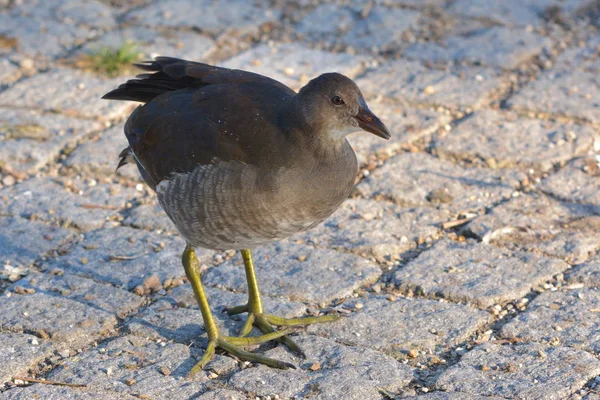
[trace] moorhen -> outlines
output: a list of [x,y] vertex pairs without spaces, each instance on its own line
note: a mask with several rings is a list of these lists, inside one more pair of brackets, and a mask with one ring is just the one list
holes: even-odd
[[[284,369],[294,365],[243,350],[242,346],[278,340],[300,356],[304,353],[287,335],[290,329],[276,330],[273,326],[286,327],[331,321],[339,317],[332,315],[287,319],[264,313],[250,248],[282,239],[315,226],[332,214],[351,193],[357,174],[356,156],[346,138],[349,133],[362,129],[385,139],[390,137],[388,129],[369,109],[357,85],[350,79],[338,73],[326,73],[313,79],[297,93],[280,82],[258,74],[166,57],[135,65],[148,72],[126,82],[102,98],[146,103],[134,109],[124,126],[129,146],[121,152],[118,168],[129,162],[136,164],[143,179],[156,193],[160,204],[187,243],[182,257],[183,265],[201,311],[209,341],[206,352],[190,373],[196,372],[210,362],[217,347],[241,359]],[[228,314],[249,313],[239,337],[224,336],[217,330],[201,281],[199,264],[194,251],[195,246],[218,250],[240,250],[243,258],[248,286],[248,303],[228,309]],[[265,334],[255,337],[246,337],[254,325]]]

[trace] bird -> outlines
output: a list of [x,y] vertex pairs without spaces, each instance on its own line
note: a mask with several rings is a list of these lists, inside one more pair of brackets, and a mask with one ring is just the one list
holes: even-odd
[[[129,144],[121,153],[117,169],[128,163],[135,164],[146,184],[156,193],[158,202],[186,242],[182,257],[182,263],[200,309],[209,342],[202,357],[190,371],[190,376],[203,369],[213,357],[217,349],[240,359],[282,369],[295,368],[293,364],[273,359],[244,348],[248,346],[276,340],[303,358],[305,354],[289,336],[292,327],[338,320],[339,316],[331,315],[296,318],[284,318],[265,313],[258,285],[251,251],[255,247],[277,241],[310,229],[324,221],[348,198],[355,183],[358,171],[356,156],[346,137],[350,133],[363,130],[385,139],[391,138],[388,128],[369,108],[355,81],[339,73],[325,73],[314,78],[297,92],[277,80],[255,73],[169,57],[158,57],[134,65],[144,72],[104,95],[103,99],[141,102],[125,122],[124,132]],[[222,335],[215,323],[202,283],[199,262],[194,251],[197,247],[216,250],[240,250],[243,259],[248,287],[248,303],[226,309],[230,315],[249,313],[238,337]],[[258,328],[262,335],[248,337],[254,327]]]

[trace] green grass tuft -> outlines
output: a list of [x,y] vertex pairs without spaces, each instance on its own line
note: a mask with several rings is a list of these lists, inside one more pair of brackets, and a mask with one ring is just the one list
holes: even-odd
[[98,72],[102,72],[111,77],[116,76],[131,68],[131,64],[140,60],[142,55],[135,44],[131,42],[126,42],[117,48],[103,47],[96,52],[90,55],[88,60],[90,68]]

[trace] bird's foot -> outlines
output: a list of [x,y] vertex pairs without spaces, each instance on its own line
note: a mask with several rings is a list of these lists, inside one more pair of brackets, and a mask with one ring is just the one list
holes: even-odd
[[188,376],[192,376],[201,370],[211,361],[217,348],[236,357],[241,360],[259,363],[275,368],[282,369],[297,368],[292,364],[269,358],[259,354],[253,353],[243,349],[242,346],[255,345],[278,339],[290,333],[290,329],[283,329],[285,330],[275,331],[262,335],[254,337],[235,337],[220,335],[215,338],[211,338],[201,360],[189,371]]
[[[281,331],[275,330],[274,326],[280,326],[289,327],[309,325],[319,323],[333,322],[341,318],[337,315],[329,315],[312,317],[290,318],[284,318],[256,311],[252,311],[250,306],[247,304],[226,309],[225,311],[230,315],[234,315],[246,312],[248,312],[248,316],[246,321],[239,333],[239,337],[242,338],[249,334],[254,326],[256,327],[266,335]],[[283,344],[291,351],[301,357],[306,358],[305,354],[295,342],[288,335],[283,335],[275,339]]]

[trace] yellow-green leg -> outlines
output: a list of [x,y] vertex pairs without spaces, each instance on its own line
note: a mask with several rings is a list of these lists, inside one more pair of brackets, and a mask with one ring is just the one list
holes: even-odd
[[[291,318],[284,318],[264,313],[262,301],[257,282],[251,251],[247,249],[241,251],[244,263],[248,287],[248,300],[247,304],[226,309],[229,315],[233,315],[248,312],[248,317],[244,325],[240,331],[240,337],[244,337],[250,333],[254,325],[265,334],[272,334],[277,332],[272,326],[297,326],[336,321],[340,317],[335,315],[330,315],[315,317]],[[304,352],[287,336],[282,336],[276,339],[276,340],[282,343],[292,351],[300,356],[305,357]]]
[[187,276],[194,291],[195,296],[201,311],[209,341],[207,348],[202,358],[192,369],[188,375],[192,375],[203,369],[213,357],[217,348],[235,356],[242,360],[260,363],[276,368],[282,369],[295,368],[292,364],[276,360],[244,350],[238,346],[259,344],[267,342],[281,337],[289,333],[289,330],[272,331],[267,334],[255,337],[231,337],[220,334],[213,318],[201,280],[200,271],[200,265],[192,247],[187,245],[182,257],[182,262]]

